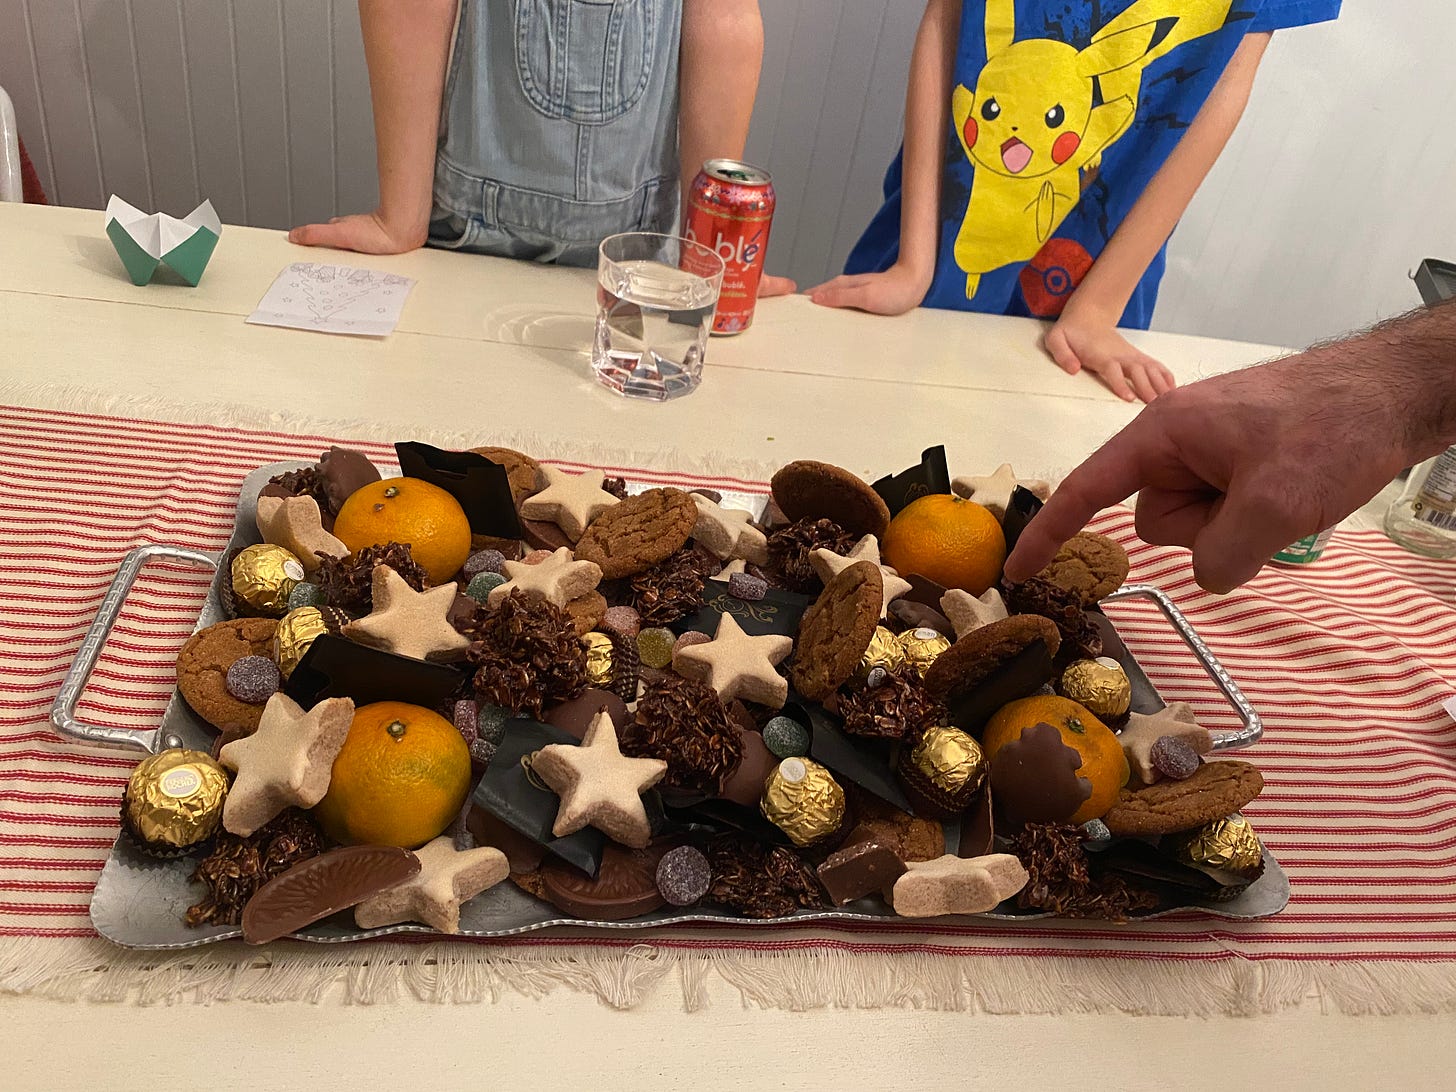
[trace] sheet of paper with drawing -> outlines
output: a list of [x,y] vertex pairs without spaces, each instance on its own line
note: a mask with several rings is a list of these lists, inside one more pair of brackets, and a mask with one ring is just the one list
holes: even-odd
[[414,280],[410,278],[375,270],[310,262],[297,262],[283,269],[246,322],[341,334],[383,337],[394,331]]

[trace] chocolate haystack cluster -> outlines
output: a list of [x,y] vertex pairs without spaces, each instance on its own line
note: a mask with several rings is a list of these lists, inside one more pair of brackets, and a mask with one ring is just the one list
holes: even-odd
[[706,848],[712,879],[704,901],[734,910],[746,917],[755,919],[785,917],[802,908],[818,908],[823,906],[822,891],[812,869],[795,853],[784,847],[769,847],[740,835],[727,835],[712,840]]
[[1065,917],[1126,921],[1132,913],[1154,909],[1160,901],[1156,895],[1133,887],[1120,877],[1112,875],[1094,879],[1089,872],[1082,828],[1069,824],[1030,824],[1010,839],[1010,851],[1021,861],[1029,876],[1027,884],[1017,896],[1017,904],[1021,909],[1047,911]]
[[813,519],[803,518],[776,530],[768,536],[769,566],[763,571],[779,584],[791,591],[806,594],[815,593],[824,586],[809,560],[814,550],[825,549],[837,554],[848,554],[858,538],[828,518]]
[[1044,578],[1033,577],[1020,584],[1004,587],[1005,602],[1010,613],[1038,615],[1049,619],[1057,626],[1062,642],[1056,661],[1062,666],[1078,660],[1095,658],[1103,654],[1103,642],[1096,625],[1084,608],[1081,596]]
[[514,591],[493,607],[482,607],[458,628],[472,641],[466,658],[475,668],[472,685],[481,701],[539,718],[545,705],[577,698],[587,685],[586,654],[569,614],[552,604]]
[[345,558],[320,557],[318,570],[315,579],[329,604],[355,614],[367,614],[373,609],[372,578],[374,569],[381,565],[391,568],[414,590],[422,591],[430,585],[428,574],[413,559],[410,547],[405,544],[391,542],[381,545],[365,547]]
[[683,547],[660,563],[631,577],[622,598],[623,603],[636,609],[644,625],[664,627],[701,608],[704,603],[703,593],[708,576],[716,570],[701,553],[690,547]]
[[715,793],[722,781],[736,769],[742,756],[742,746],[725,707],[711,686],[676,676],[667,676],[649,685],[637,704],[636,720],[621,734],[622,753],[636,757],[661,759],[668,764],[663,783],[669,787]]
[[243,908],[261,886],[300,862],[324,852],[324,840],[317,826],[306,813],[290,808],[247,837],[240,837],[225,831],[219,834],[212,850],[197,867],[191,878],[207,886],[208,894],[186,912],[187,925],[217,924],[240,925]]
[[884,673],[875,686],[867,685],[841,692],[838,698],[838,712],[843,721],[843,730],[857,736],[888,739],[899,739],[916,736],[926,728],[945,722],[948,715],[943,704],[927,692],[916,669],[901,665]]
[[279,492],[294,496],[310,496],[319,504],[321,512],[329,512],[330,505],[324,477],[316,466],[308,466],[296,470],[284,472],[269,479],[269,485],[275,487]]

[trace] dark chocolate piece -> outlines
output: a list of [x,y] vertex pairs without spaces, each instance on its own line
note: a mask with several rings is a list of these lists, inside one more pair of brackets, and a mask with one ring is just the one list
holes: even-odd
[[402,474],[427,481],[448,491],[460,502],[474,534],[509,539],[522,538],[522,532],[506,468],[477,453],[445,451],[420,442],[398,442],[395,446]]
[[586,730],[599,713],[605,708],[620,735],[633,720],[626,704],[616,693],[596,688],[587,688],[579,697],[557,704],[546,711],[543,717],[544,722],[567,733],[579,741],[584,738]]
[[951,724],[973,735],[977,734],[989,718],[1009,702],[1031,695],[1051,680],[1054,674],[1053,660],[1044,641],[1038,638],[994,670],[976,686],[965,692],[947,699]]
[[885,502],[892,517],[915,500],[927,495],[952,493],[944,446],[938,445],[924,450],[919,464],[908,468],[897,474],[885,476],[872,483],[872,487]]
[[905,865],[891,848],[872,840],[858,843],[832,853],[817,869],[817,875],[834,906],[842,906],[857,899],[889,890],[896,879],[906,871]]
[[906,629],[929,628],[954,641],[956,637],[953,625],[939,610],[921,603],[901,598],[891,602],[888,609],[890,617]]
[[613,921],[637,917],[661,908],[665,902],[656,884],[656,870],[666,851],[666,847],[649,847],[645,849],[630,849],[608,841],[603,852],[600,865],[594,877],[589,877],[572,867],[550,860],[543,863],[538,873],[546,897],[560,910],[579,919]]
[[538,868],[546,854],[543,847],[515,830],[478,805],[472,804],[467,809],[465,824],[478,846],[490,846],[500,849],[507,857],[510,869],[514,873],[531,872]]
[[322,634],[315,639],[289,677],[283,692],[307,710],[326,698],[349,697],[359,706],[386,700],[402,701],[434,709],[450,703],[466,677],[457,667],[416,660],[360,645],[332,634]]
[[697,610],[670,623],[669,628],[678,635],[691,630],[715,636],[723,614],[732,614],[744,633],[750,636],[774,635],[796,637],[800,620],[812,601],[812,597],[773,587],[768,588],[763,598],[756,601],[747,601],[731,595],[727,582],[709,579],[705,582],[703,591],[704,605]]
[[730,722],[737,731],[741,748],[741,756],[737,767],[721,782],[720,793],[722,797],[745,807],[756,808],[763,794],[764,786],[773,770],[777,767],[779,760],[768,748],[759,732],[745,728],[735,719],[730,716]]
[[1023,486],[1017,485],[1012,491],[1002,523],[1002,527],[1008,553],[1013,549],[1020,535],[1030,521],[1041,509],[1045,502]]
[[383,846],[352,846],[336,849],[301,862],[269,881],[249,900],[242,914],[243,938],[250,944],[264,944],[285,936],[406,881],[419,873],[421,866],[417,856],[403,848]]
[[595,876],[607,838],[601,831],[589,827],[564,837],[554,837],[552,830],[559,807],[559,796],[532,779],[522,764],[521,759],[550,744],[576,745],[580,742],[565,731],[523,718],[514,718],[506,722],[504,734],[490,763],[474,792],[472,802],[557,857],[589,875]]
[[991,854],[995,851],[992,786],[988,783],[984,786],[978,799],[962,817],[960,827],[960,837],[957,853],[959,857],[970,858]]
[[938,610],[942,598],[948,589],[944,585],[916,573],[900,574],[912,587],[900,598],[922,604]]
[[333,446],[321,455],[317,468],[318,475],[326,501],[326,511],[336,516],[344,502],[353,493],[371,483],[381,480],[381,473],[364,454],[355,450]]
[[991,777],[997,809],[1016,829],[1027,823],[1059,823],[1067,821],[1092,794],[1092,782],[1077,775],[1083,756],[1063,742],[1059,731],[1050,724],[1039,723],[1025,728],[1017,739],[1001,747],[991,760]]

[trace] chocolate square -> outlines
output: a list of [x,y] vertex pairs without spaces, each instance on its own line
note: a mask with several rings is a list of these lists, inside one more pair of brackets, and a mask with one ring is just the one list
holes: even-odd
[[539,786],[528,775],[520,759],[550,744],[578,745],[578,740],[561,730],[524,718],[514,718],[506,722],[503,738],[472,797],[472,803],[563,861],[594,877],[600,865],[606,835],[591,827],[563,837],[555,837],[551,832],[559,807],[558,794]]
[[349,697],[359,706],[385,700],[400,701],[435,709],[452,700],[467,677],[459,667],[421,661],[361,645],[331,634],[322,634],[315,639],[286,682],[283,692],[307,710],[326,698]]
[[703,593],[705,603],[703,607],[671,624],[670,629],[679,634],[695,630],[714,637],[723,614],[732,614],[743,631],[750,636],[774,635],[796,637],[801,617],[812,601],[810,597],[776,588],[769,588],[762,600],[752,601],[740,599],[730,594],[726,582],[711,579],[705,582]]
[[873,894],[879,894],[892,888],[896,879],[907,871],[906,866],[892,849],[874,841],[858,843],[832,853],[815,871],[833,905],[840,906]]
[[906,469],[897,474],[885,476],[872,483],[872,487],[885,502],[892,517],[913,501],[927,495],[952,493],[944,445],[938,445],[924,450],[919,464]]
[[522,533],[506,468],[477,453],[446,451],[420,442],[397,442],[395,446],[402,475],[426,480],[450,493],[460,502],[474,534],[518,540]]

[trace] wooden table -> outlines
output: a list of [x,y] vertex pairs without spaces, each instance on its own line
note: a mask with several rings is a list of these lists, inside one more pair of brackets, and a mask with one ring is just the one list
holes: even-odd
[[[1029,321],[923,310],[894,320],[818,309],[802,297],[765,302],[751,333],[711,343],[704,386],[690,397],[664,405],[628,402],[594,384],[585,360],[593,309],[592,274],[433,251],[380,259],[303,250],[275,232],[229,227],[199,288],[163,283],[132,287],[104,235],[100,211],[0,205],[0,401],[50,408],[107,406],[131,416],[255,423],[292,412],[386,433],[420,428],[484,440],[522,434],[541,455],[605,449],[760,468],[811,455],[875,475],[916,461],[923,446],[944,441],[954,471],[976,473],[1009,459],[1024,473],[1064,472],[1136,413],[1086,376],[1065,377],[1037,349],[1041,326]],[[1456,1050],[1449,1017],[1356,1018],[1321,1014],[1316,1003],[1263,1019],[1190,1020],[1115,1016],[995,1017],[899,1010],[790,1012],[745,1010],[729,986],[714,980],[709,1012],[686,1016],[670,983],[635,1012],[614,1012],[581,995],[559,992],[540,1002],[509,995],[492,1006],[442,1007],[407,1001],[376,1007],[229,1004],[148,1009],[0,997],[7,1088],[156,1087],[162,1071],[217,1088],[426,1088],[535,1087],[548,1065],[558,1087],[767,1087],[1018,1088],[1051,1086],[1060,1074],[1080,1088],[1227,1088],[1250,1084],[1296,1088],[1444,1087]],[[397,333],[383,340],[354,339],[246,325],[242,321],[287,262],[337,260],[418,278]],[[1277,354],[1271,347],[1139,332],[1129,336],[1186,382]],[[244,1050],[240,1065],[223,1063],[224,1051]]]

